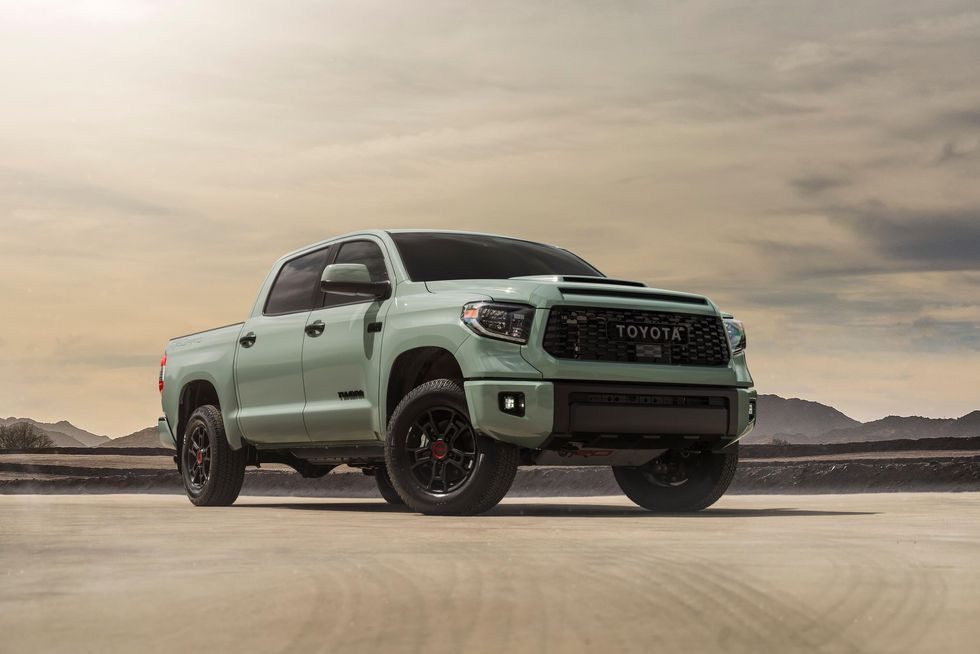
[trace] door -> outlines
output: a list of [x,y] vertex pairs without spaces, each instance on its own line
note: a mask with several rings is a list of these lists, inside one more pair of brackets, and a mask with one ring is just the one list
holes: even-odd
[[307,322],[313,307],[320,300],[319,284],[321,275],[331,250],[327,248],[300,256],[283,264],[270,290],[262,313],[249,319],[242,330],[235,362],[235,370],[240,410],[238,420],[245,437],[254,443],[303,443],[309,441],[303,415],[306,400],[302,368],[302,356]]
[[[303,369],[306,394],[305,422],[309,436],[313,442],[374,441],[381,436],[376,432],[377,404],[380,393],[380,354],[384,318],[392,300],[381,301],[321,292],[321,308],[315,309],[308,316],[309,331],[303,349]],[[361,239],[342,243],[332,263],[359,263],[367,266],[373,281],[389,280],[389,267],[377,241]]]

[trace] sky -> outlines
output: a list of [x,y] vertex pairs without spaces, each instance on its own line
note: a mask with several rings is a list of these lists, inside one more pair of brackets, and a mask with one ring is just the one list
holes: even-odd
[[705,293],[748,325],[750,365],[759,391],[825,402],[862,421],[893,414],[955,417],[980,407],[980,10],[974,2],[880,0],[868,2],[446,2],[40,1],[4,0],[0,13],[0,415],[67,420],[94,432],[117,437],[153,424],[159,413],[158,360],[169,337],[243,319],[268,268],[283,252],[359,228],[427,227],[488,231],[553,243],[575,251],[611,276],[641,280],[655,287]]

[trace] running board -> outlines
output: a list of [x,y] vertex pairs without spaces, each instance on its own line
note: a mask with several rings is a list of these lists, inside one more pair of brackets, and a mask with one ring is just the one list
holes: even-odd
[[384,461],[384,447],[382,443],[367,445],[345,445],[295,448],[290,448],[290,453],[299,458],[318,464],[359,464],[378,463]]

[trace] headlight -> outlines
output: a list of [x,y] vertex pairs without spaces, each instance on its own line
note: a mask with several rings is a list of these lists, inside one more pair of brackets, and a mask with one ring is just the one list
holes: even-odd
[[736,354],[745,350],[747,345],[746,338],[746,332],[742,322],[733,318],[725,318],[724,323],[730,346],[732,353]]
[[524,344],[527,343],[535,311],[533,307],[523,305],[505,304],[490,302],[473,302],[465,305],[462,312],[461,319],[464,324],[478,334],[491,338]]

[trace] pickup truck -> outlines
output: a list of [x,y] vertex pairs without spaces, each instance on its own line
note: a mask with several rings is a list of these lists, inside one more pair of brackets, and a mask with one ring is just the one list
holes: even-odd
[[658,512],[692,512],[711,506],[727,489],[738,461],[738,440],[755,425],[757,397],[745,359],[746,337],[743,325],[703,296],[651,288],[640,282],[608,278],[583,259],[559,247],[489,234],[417,230],[370,230],[326,240],[284,256],[272,267],[245,322],[171,339],[167,345],[158,376],[164,415],[158,422],[162,443],[177,450],[175,461],[193,505],[230,505],[239,495],[246,467],[278,462],[316,479],[343,463],[374,476],[383,499],[425,514],[466,515],[488,511],[507,494],[519,466],[611,466],[620,488],[638,505]]

